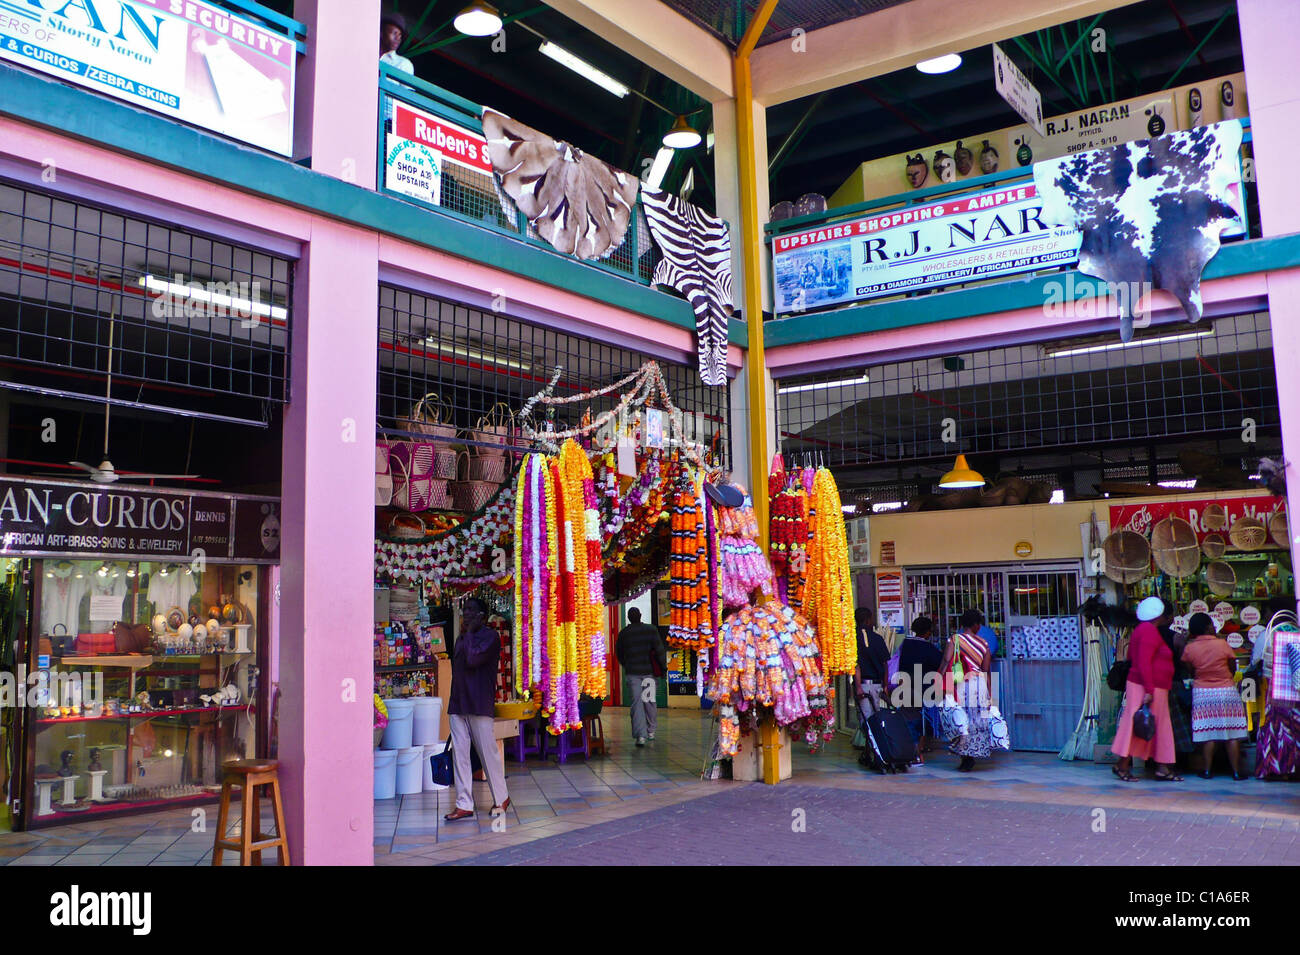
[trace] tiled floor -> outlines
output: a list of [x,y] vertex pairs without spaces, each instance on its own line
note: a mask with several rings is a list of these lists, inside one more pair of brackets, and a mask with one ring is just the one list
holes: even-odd
[[[612,754],[565,764],[506,761],[512,808],[496,825],[486,812],[492,801],[485,783],[476,784],[477,818],[447,825],[441,817],[455,804],[452,790],[375,802],[376,865],[428,865],[441,863],[532,864],[670,862],[678,863],[952,862],[954,825],[966,833],[957,848],[961,862],[1064,863],[1115,862],[1202,864],[1260,861],[1300,863],[1300,788],[1292,784],[1189,778],[1183,783],[1118,783],[1103,764],[1061,762],[1049,754],[1010,754],[982,763],[974,774],[958,774],[954,756],[933,753],[925,767],[886,778],[860,769],[846,737],[838,737],[821,754],[809,755],[800,741],[793,746],[794,779],[779,786],[699,779],[712,722],[693,711],[661,711],[658,739],[641,749],[631,745],[625,711],[610,709],[603,720]],[[88,821],[33,833],[0,834],[0,865],[209,865],[213,834],[191,831],[191,810],[179,809],[131,819]],[[1094,826],[1101,817],[1109,834],[1123,839],[1099,838]],[[805,830],[792,824],[801,811]]]

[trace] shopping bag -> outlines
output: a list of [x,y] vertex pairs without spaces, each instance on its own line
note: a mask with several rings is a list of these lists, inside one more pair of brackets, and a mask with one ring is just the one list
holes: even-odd
[[992,748],[1010,752],[1009,728],[1005,718],[1001,715],[997,706],[991,706],[989,712],[989,718],[988,722]]

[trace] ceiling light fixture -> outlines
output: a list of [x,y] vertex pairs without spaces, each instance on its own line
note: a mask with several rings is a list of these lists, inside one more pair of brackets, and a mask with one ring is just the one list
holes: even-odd
[[1112,342],[1090,346],[1070,347],[1047,351],[1047,357],[1065,357],[1142,346],[1183,341],[1214,335],[1214,329],[1144,338],[1136,338],[1128,342]]
[[962,58],[958,53],[950,53],[942,56],[919,62],[916,67],[920,72],[933,75],[950,72],[961,66]]
[[540,46],[538,51],[619,97],[626,97],[630,91],[628,87],[574,54],[546,39]]
[[179,297],[187,297],[214,307],[224,308],[235,313],[235,317],[242,315],[253,315],[283,320],[287,318],[287,309],[269,304],[231,297],[205,288],[197,282],[189,285],[168,281],[148,274],[138,278],[138,285],[158,294]]
[[478,37],[495,36],[503,27],[503,22],[497,10],[486,3],[474,2],[455,16],[453,23],[455,29],[462,34]]
[[663,137],[663,145],[673,149],[683,149],[696,147],[701,141],[701,136],[699,132],[690,126],[684,115],[679,114],[672,127]]
[[944,488],[962,488],[981,487],[986,483],[984,477],[970,468],[964,454],[958,454],[953,469],[944,475],[938,485]]
[[865,371],[861,376],[849,379],[841,379],[823,382],[817,382],[786,386],[779,388],[780,393],[790,393],[828,388],[840,386],[854,386],[869,382],[869,374]]

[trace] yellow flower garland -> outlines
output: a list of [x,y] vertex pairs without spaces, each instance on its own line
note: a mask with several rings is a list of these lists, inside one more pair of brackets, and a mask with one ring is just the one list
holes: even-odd
[[856,663],[856,643],[854,629],[852,590],[847,551],[847,539],[840,496],[831,472],[820,467],[815,475],[811,505],[814,515],[810,528],[808,584],[804,607],[815,622],[823,663],[823,670],[828,675],[852,673]]
[[523,570],[525,530],[523,519],[527,492],[530,457],[526,457],[519,471],[515,496],[514,545],[513,549],[514,563],[514,612],[512,634],[515,668],[514,688],[517,698],[522,699],[530,680],[531,657],[528,650],[532,642],[522,631],[524,619],[522,598],[524,577]]
[[549,673],[546,715],[554,712],[554,702],[559,699],[559,682],[564,663],[563,658],[563,645],[558,617],[558,578],[559,570],[558,555],[559,541],[556,524],[555,487],[550,470],[543,457],[541,463],[543,471],[543,484],[546,503],[546,522],[549,548],[547,565],[549,578],[547,624],[547,649]]
[[587,464],[586,453],[570,438],[565,442],[558,457],[563,486],[562,491],[564,501],[566,544],[572,556],[574,586],[574,610],[575,622],[569,644],[572,654],[568,661],[569,667],[577,671],[579,692],[584,692],[590,680],[590,637],[592,633],[590,591],[587,575],[588,561],[586,542],[585,499],[582,488],[582,464]]

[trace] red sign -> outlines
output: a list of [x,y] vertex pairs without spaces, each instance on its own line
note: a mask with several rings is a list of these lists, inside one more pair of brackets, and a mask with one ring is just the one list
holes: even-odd
[[1257,518],[1266,524],[1275,512],[1285,510],[1284,501],[1268,495],[1210,500],[1190,500],[1113,505],[1109,508],[1110,531],[1131,530],[1148,537],[1152,525],[1169,516],[1179,517],[1188,522],[1199,537],[1213,529],[1204,526],[1201,517],[1207,505],[1214,503],[1225,509],[1229,528],[1239,518],[1248,516]]
[[394,133],[399,137],[422,144],[441,153],[444,160],[451,161],[491,176],[492,168],[488,157],[486,138],[469,130],[441,119],[428,112],[417,109],[401,102],[394,102]]
[[893,211],[861,219],[777,237],[773,250],[779,253],[795,248],[859,236],[914,223],[951,216],[963,215],[1036,198],[1036,187],[1032,184],[1024,184],[1012,188]]

